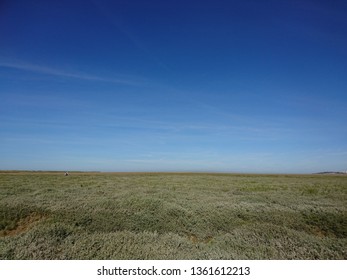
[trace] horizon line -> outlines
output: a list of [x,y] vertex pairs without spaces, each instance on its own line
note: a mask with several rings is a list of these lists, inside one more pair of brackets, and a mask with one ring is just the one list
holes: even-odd
[[245,172],[229,171],[231,172],[225,171],[178,171],[180,170],[174,171],[149,171],[151,170],[145,171],[111,171],[89,170],[71,170],[73,171],[65,170],[44,170],[16,169],[12,170],[0,169],[0,173],[19,173],[23,172],[24,173],[66,173],[64,172],[73,173],[102,173],[125,174],[214,174],[237,175],[330,175],[328,174],[336,175],[347,174],[347,171],[322,171],[309,173],[287,172]]

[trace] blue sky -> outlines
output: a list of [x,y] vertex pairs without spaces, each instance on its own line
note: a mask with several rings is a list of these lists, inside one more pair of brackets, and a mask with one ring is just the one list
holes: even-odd
[[4,0],[0,5],[0,169],[134,171],[183,171],[305,173],[329,170],[347,170],[347,1],[249,1],[132,1],[72,0],[46,1]]

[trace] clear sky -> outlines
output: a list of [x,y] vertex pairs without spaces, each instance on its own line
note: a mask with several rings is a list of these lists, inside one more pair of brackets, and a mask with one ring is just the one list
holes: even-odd
[[191,171],[301,173],[331,170],[338,171],[347,170],[347,1],[269,0],[150,1],[56,0],[6,0],[0,2],[0,169],[132,171]]

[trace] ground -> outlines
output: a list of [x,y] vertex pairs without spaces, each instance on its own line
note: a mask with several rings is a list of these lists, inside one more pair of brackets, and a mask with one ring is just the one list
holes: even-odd
[[64,172],[0,172],[0,259],[347,259],[347,175],[269,175],[186,173],[86,173],[70,172],[70,176],[64,176]]

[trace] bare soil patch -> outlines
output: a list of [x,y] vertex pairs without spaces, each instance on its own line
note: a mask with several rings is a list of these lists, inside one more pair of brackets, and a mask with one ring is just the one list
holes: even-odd
[[0,233],[0,237],[10,236],[14,236],[27,231],[29,230],[39,222],[46,218],[45,217],[45,216],[39,213],[33,213],[28,216],[19,220],[17,223],[15,228],[8,230],[9,229],[1,230]]

